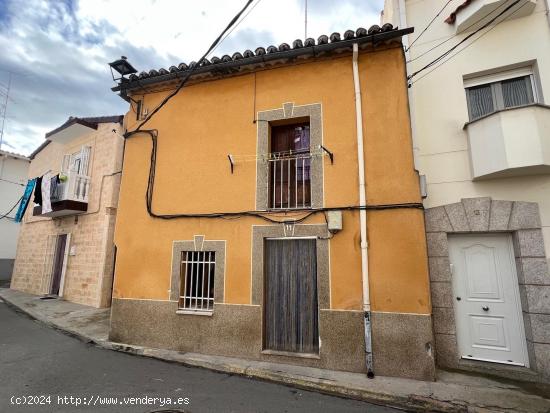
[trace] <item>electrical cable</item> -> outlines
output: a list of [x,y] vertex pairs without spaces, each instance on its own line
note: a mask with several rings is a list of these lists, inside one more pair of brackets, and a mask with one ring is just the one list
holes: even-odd
[[[155,179],[158,131],[156,129],[148,130],[133,131],[125,136],[128,138],[140,133],[148,134],[152,141],[148,181],[146,193],[146,205],[149,216],[155,218],[168,220],[182,218],[216,218],[229,219],[247,217],[254,217],[259,218],[271,223],[289,223],[296,224],[304,221],[315,214],[333,211],[374,210],[403,209],[424,209],[423,203],[410,203],[384,204],[360,206],[356,205],[316,208],[310,208],[283,210],[263,211],[257,211],[253,210],[224,212],[202,213],[168,214],[159,214],[153,211],[152,205]],[[305,213],[299,218],[278,220],[270,217],[270,215],[285,214],[291,213],[295,216],[299,213]]]
[[476,25],[480,22],[499,10],[501,8],[505,6],[507,2],[503,2],[503,3],[487,14],[487,15],[483,16],[471,24],[459,33],[453,34],[455,35],[450,36],[443,41],[439,43],[417,56],[411,59],[406,62],[407,64],[417,60],[424,56],[433,50],[438,48],[444,44],[460,35],[462,32],[466,32],[472,27]]
[[143,126],[169,101],[181,90],[195,69],[200,66],[206,57],[217,45],[225,34],[235,23],[246,10],[254,0],[248,0],[244,7],[235,15],[226,27],[211,45],[208,49],[198,61],[195,65],[193,65],[187,70],[185,75],[178,86],[174,91],[164,98],[162,102],[142,121],[134,131],[135,132],[140,131]]
[[2,181],[13,184],[21,186],[25,186],[25,184],[23,184],[9,180],[2,178],[0,178],[0,181]]
[[243,17],[242,19],[235,24],[219,42],[209,53],[210,54],[214,52],[218,46],[222,44],[225,39],[239,26],[254,9],[256,6],[260,4],[262,0],[258,0]]
[[481,27],[470,34],[463,39],[452,47],[447,51],[435,59],[431,62],[424,66],[407,77],[407,80],[410,80],[417,75],[427,69],[436,64],[447,56],[459,46],[464,43],[482,30],[483,30],[512,8],[519,3],[520,0],[516,0],[507,7],[500,13],[496,16],[490,20]]
[[411,86],[415,84],[424,78],[437,69],[450,60],[472,45],[477,41],[490,32],[495,28],[501,23],[507,20],[517,13],[528,3],[524,3],[524,4],[512,13],[507,18],[496,24],[488,30],[475,39],[470,43],[443,61],[441,63],[425,74],[411,83]]
[[453,0],[448,0],[442,8],[433,18],[429,23],[417,37],[412,42],[405,50],[406,53],[414,44],[414,43],[418,41],[422,36],[429,28],[440,15],[444,10]]
[[10,217],[8,216],[19,204],[23,198],[23,196],[21,196],[17,202],[13,205],[9,211],[4,214],[0,216],[0,219],[4,219],[5,218],[13,220],[15,219],[14,217]]

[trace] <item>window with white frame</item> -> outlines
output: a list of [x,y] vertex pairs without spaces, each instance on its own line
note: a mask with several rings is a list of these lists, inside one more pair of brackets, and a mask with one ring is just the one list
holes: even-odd
[[91,152],[91,146],[83,146],[79,151],[69,154],[64,155],[61,168],[61,172],[66,173],[75,173],[79,175],[88,175],[88,169],[90,160]]
[[214,282],[216,259],[215,251],[181,251],[181,258],[180,281],[179,309],[194,311],[212,311],[214,302]]
[[467,99],[469,116],[470,122],[492,113],[505,109],[524,106],[538,102],[536,87],[533,71],[531,67],[518,69],[470,79],[464,81]]

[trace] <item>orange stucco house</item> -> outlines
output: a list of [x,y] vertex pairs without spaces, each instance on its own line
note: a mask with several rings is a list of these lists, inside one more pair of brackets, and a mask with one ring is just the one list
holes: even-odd
[[[111,340],[177,350],[297,364],[325,368],[432,380],[434,376],[433,340],[425,231],[418,174],[414,171],[402,36],[413,31],[385,25],[284,44],[191,64],[125,76],[114,89],[132,106],[125,118],[126,144],[115,238],[117,253],[112,305]],[[191,77],[182,89],[151,117],[153,112],[187,74]]]

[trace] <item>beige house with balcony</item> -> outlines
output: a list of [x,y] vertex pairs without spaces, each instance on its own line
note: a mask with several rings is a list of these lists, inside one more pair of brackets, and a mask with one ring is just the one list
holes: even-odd
[[[40,205],[32,205],[32,196],[21,226],[11,288],[33,294],[64,298],[69,301],[96,307],[110,307],[115,254],[113,238],[123,157],[122,115],[90,118],[70,118],[61,126],[47,134],[44,143],[30,155],[29,179],[51,180],[49,202],[43,198]],[[45,188],[42,183],[41,197]]]
[[433,312],[436,363],[440,367],[481,371],[533,381],[550,381],[550,276],[548,272],[548,258],[550,254],[550,134],[550,19],[547,0],[454,0],[447,4],[444,0],[386,0],[383,19],[401,27],[413,26],[417,29],[403,40],[406,52],[415,163],[425,183],[426,224]]

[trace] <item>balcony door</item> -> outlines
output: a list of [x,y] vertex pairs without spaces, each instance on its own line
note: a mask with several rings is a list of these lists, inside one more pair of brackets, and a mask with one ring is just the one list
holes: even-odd
[[316,239],[266,239],[264,244],[265,252],[264,327],[264,349],[269,351],[314,354],[318,354],[319,348],[318,303],[317,290]]

